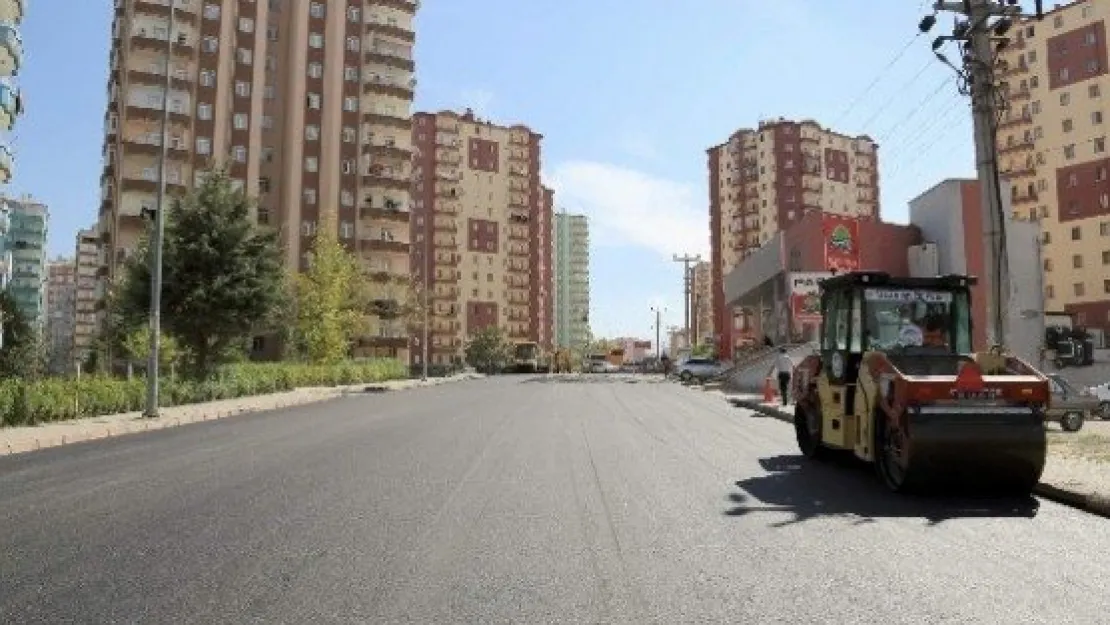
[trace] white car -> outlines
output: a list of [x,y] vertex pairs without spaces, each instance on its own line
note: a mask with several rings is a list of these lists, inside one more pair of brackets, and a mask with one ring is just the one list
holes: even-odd
[[1098,398],[1099,402],[1099,407],[1098,416],[1104,420],[1110,420],[1110,382],[1106,382],[1101,384],[1089,387],[1088,390],[1091,394]]

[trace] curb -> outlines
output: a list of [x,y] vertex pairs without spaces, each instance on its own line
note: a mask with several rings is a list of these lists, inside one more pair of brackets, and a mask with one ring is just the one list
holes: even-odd
[[[13,445],[10,440],[0,443],[0,457],[18,455],[51,448],[157,430],[195,423],[218,420],[234,416],[260,413],[304,406],[344,397],[402,391],[437,386],[454,382],[467,381],[481,378],[460,376],[453,378],[436,378],[424,383],[419,381],[405,386],[391,387],[386,384],[368,384],[361,388],[347,390],[336,387],[323,387],[327,392],[309,395],[298,399],[288,399],[269,406],[254,408],[243,406],[199,411],[191,415],[148,419],[138,417],[117,423],[91,423],[82,431],[62,434],[53,438],[28,437],[23,444]],[[116,415],[102,415],[86,419],[102,419]],[[74,420],[57,423],[78,423]],[[1,437],[6,428],[0,428]]]
[[[1033,494],[1050,501],[1101,517],[1110,519],[1110,498],[1104,497],[1094,494],[1084,494],[1041,482],[1034,488]],[[776,407],[756,401],[728,397],[727,401],[736,407],[750,410],[759,414],[792,424],[793,419]]]

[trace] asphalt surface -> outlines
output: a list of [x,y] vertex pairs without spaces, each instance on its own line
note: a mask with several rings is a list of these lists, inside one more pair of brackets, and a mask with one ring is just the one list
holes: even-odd
[[719,397],[669,383],[631,383],[619,376],[595,376],[585,383],[526,377],[481,380],[396,393],[356,396],[327,403],[0,458],[0,622],[7,623],[908,623],[1106,623],[1110,609],[1110,534],[1105,521],[1052,503],[914,499],[889,495],[861,468],[833,466],[818,472],[799,464],[787,425],[733,408]]

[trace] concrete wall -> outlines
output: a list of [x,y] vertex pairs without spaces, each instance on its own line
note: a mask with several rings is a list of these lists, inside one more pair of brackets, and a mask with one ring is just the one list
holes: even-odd
[[[908,275],[909,271],[906,249],[910,246],[920,243],[921,234],[916,227],[861,219],[859,223],[859,257],[861,269],[883,271],[896,275]],[[810,213],[785,232],[784,251],[787,271],[825,271],[825,239],[819,213]]]

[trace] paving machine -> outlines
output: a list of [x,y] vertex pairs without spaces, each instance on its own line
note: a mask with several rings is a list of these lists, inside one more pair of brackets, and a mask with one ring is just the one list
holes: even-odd
[[931,278],[900,278],[883,273],[853,272],[832,277],[821,282],[821,333],[818,351],[801,362],[794,370],[792,390],[796,403],[794,419],[798,445],[805,456],[816,460],[840,449],[874,465],[881,480],[891,491],[904,492],[929,488],[951,481],[1001,494],[1030,493],[1041,477],[1046,462],[1047,444],[1044,420],[1051,393],[1048,379],[1028,363],[997,348],[976,353],[972,346],[971,292],[975,277],[954,275]]

